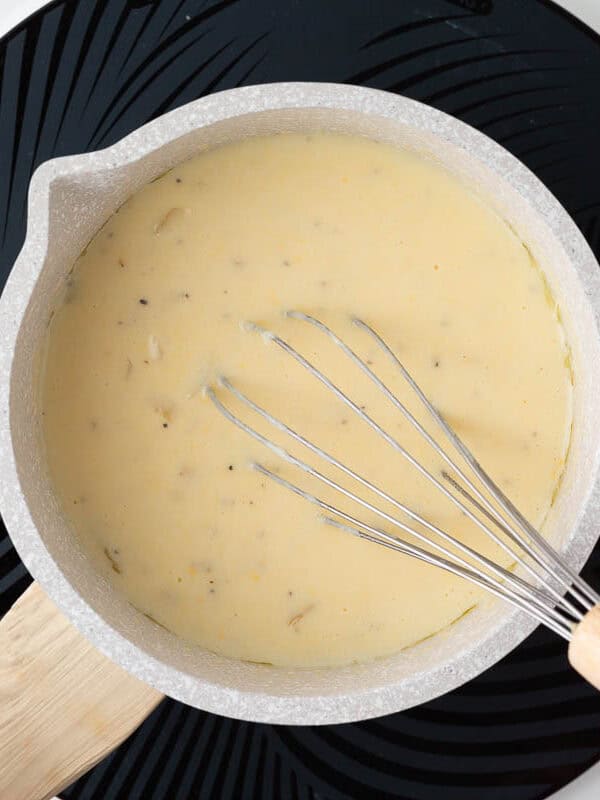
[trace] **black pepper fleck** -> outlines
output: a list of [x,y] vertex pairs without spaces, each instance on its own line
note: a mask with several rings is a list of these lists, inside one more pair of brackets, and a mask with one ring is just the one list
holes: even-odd
[[228,467],[229,472],[230,471],[233,471],[234,467],[234,466],[230,464]]
[[140,304],[145,306],[148,305],[149,301],[145,298],[140,298],[139,301]]
[[[121,568],[107,547],[105,547],[103,552],[111,565],[113,571],[117,573],[117,574],[121,574],[122,572]],[[119,552],[117,549],[113,549],[113,554],[118,556]]]
[[162,425],[162,427],[166,429],[167,427],[168,429],[168,424],[167,422],[163,422]]

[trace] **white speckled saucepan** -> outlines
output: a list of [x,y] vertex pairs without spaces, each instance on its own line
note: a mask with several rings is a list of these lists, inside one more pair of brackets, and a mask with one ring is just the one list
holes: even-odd
[[380,91],[341,85],[290,83],[235,89],[193,102],[150,123],[107,150],[50,161],[39,168],[30,183],[28,236],[0,301],[0,507],[15,546],[28,569],[73,626],[109,659],[161,692],[198,708],[247,720],[296,724],[340,723],[390,713],[427,701],[473,678],[517,646],[536,626],[531,618],[492,598],[442,633],[396,655],[368,664],[321,670],[295,670],[246,663],[221,657],[183,642],[139,613],[95,572],[70,529],[53,494],[42,454],[35,361],[51,314],[68,270],[89,240],[124,200],[147,182],[201,150],[242,137],[284,131],[331,130],[364,135],[418,151],[452,171],[496,208],[524,241],[543,268],[560,308],[572,354],[575,381],[573,437],[564,482],[543,530],[572,566],[579,570],[597,540],[596,515],[600,499],[596,475],[600,445],[600,344],[597,325],[600,309],[600,271],[583,237],[564,209],[532,173],[499,145],[457,120],[417,102]]

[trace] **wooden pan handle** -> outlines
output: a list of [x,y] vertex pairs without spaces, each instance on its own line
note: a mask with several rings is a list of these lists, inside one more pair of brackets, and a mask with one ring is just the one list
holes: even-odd
[[34,583],[20,598],[0,623],[0,799],[5,800],[46,800],[61,791],[98,762],[135,730],[163,698],[160,693],[131,676],[100,653],[82,637],[47,597],[38,584]]
[[569,648],[569,660],[571,664],[587,681],[600,690],[600,604],[587,613],[582,622],[578,624],[574,632]]

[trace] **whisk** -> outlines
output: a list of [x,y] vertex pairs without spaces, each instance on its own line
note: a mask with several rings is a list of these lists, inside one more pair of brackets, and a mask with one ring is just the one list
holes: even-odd
[[[445,463],[439,477],[426,468],[397,440],[318,368],[280,336],[254,323],[243,323],[244,329],[260,334],[296,361],[381,437],[522,568],[522,577],[496,563],[441,528],[286,424],[255,402],[225,377],[218,379],[218,386],[276,429],[377,497],[407,517],[411,524],[382,509],[280,446],[234,414],[222,401],[212,386],[206,388],[206,395],[226,418],[289,464],[358,505],[400,533],[395,535],[365,522],[258,463],[250,466],[266,477],[318,507],[325,523],[359,538],[415,558],[466,579],[519,608],[569,642],[569,657],[572,667],[600,690],[600,595],[581,578],[516,508],[480,465],[472,453],[430,401],[395,353],[376,330],[360,318],[354,317],[352,323],[381,350],[406,382],[443,435],[462,459],[464,467],[457,463],[377,374],[367,362],[322,321],[301,311],[287,311],[286,316],[315,327],[366,375]],[[402,533],[410,535],[412,542],[402,538]]]

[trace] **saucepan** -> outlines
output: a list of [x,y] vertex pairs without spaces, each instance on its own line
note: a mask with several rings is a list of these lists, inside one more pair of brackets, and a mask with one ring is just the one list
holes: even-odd
[[[445,631],[398,654],[366,664],[326,669],[287,669],[224,658],[182,641],[137,611],[97,573],[79,545],[53,494],[43,452],[38,395],[40,347],[67,273],[89,240],[127,197],[172,166],[205,149],[240,138],[283,131],[328,130],[362,135],[414,150],[456,174],[507,221],[541,264],[558,304],[571,350],[575,378],[572,440],[563,484],[544,525],[544,532],[571,565],[579,570],[594,546],[600,530],[596,522],[600,491],[596,476],[600,446],[599,402],[600,394],[600,271],[582,235],[560,204],[527,168],[483,134],[426,105],[381,91],[342,85],[288,83],[234,89],[193,102],[139,129],[107,150],[49,161],[36,171],[30,187],[27,237],[0,302],[0,496],[2,513],[18,553],[37,582],[2,622],[0,641],[2,676],[0,720],[0,753],[21,753],[21,772],[0,755],[0,786],[14,786],[29,778],[29,795],[6,789],[1,797],[42,797],[94,762],[138,723],[165,694],[203,710],[246,720],[290,724],[324,724],[362,720],[419,705],[466,682],[502,658],[533,630],[535,623],[524,614],[491,597]],[[32,773],[42,765],[48,774],[32,787]]]

